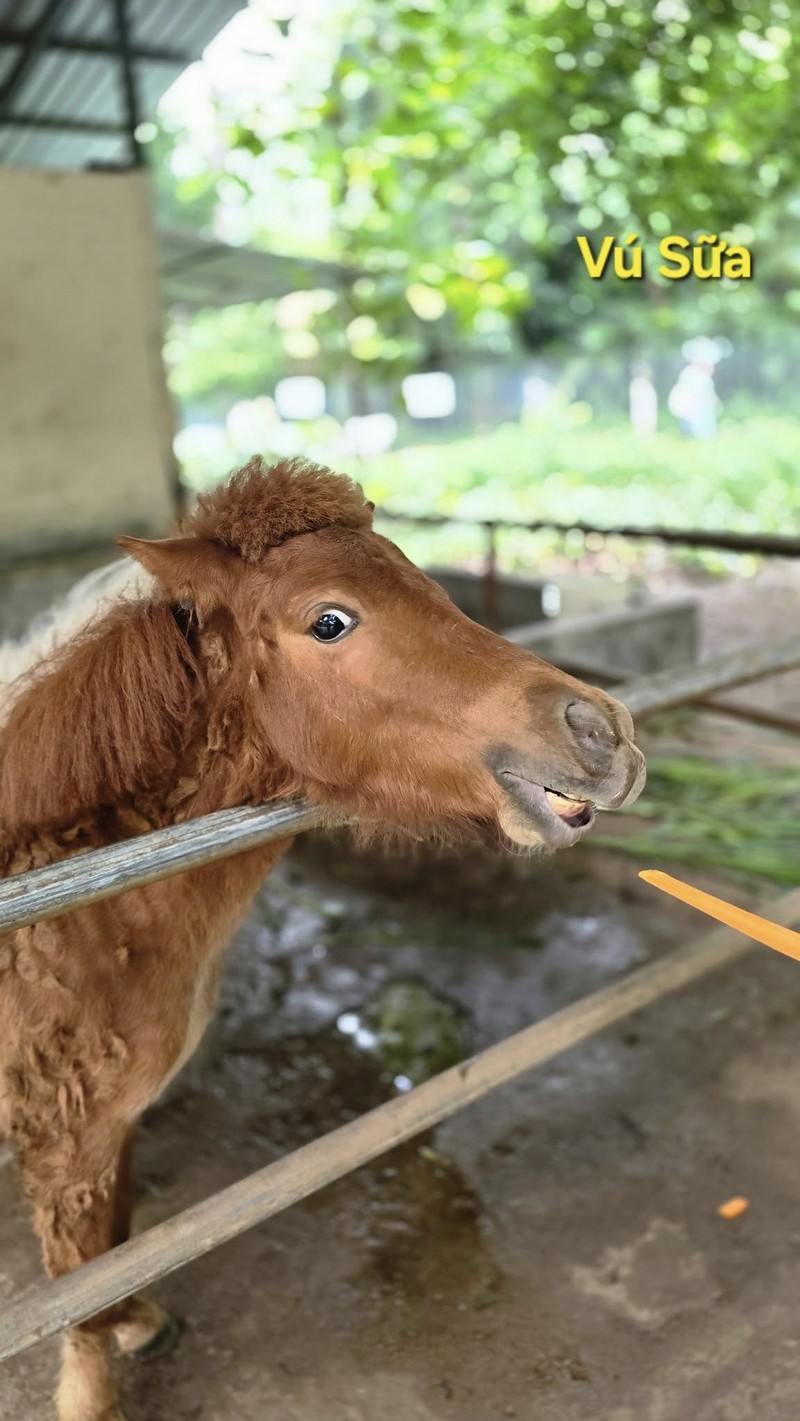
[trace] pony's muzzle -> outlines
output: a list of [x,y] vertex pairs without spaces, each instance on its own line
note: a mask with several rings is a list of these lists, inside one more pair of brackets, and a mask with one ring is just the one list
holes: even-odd
[[640,793],[645,781],[645,764],[643,755],[631,738],[633,726],[627,710],[609,697],[606,705],[583,699],[570,701],[565,707],[564,718],[572,740],[575,753],[590,782],[596,787],[592,799],[598,807],[616,809],[632,802]]

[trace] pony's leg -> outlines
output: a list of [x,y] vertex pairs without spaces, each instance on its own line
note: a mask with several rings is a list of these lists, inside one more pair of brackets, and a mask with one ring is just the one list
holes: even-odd
[[[51,1276],[62,1276],[111,1248],[114,1238],[117,1169],[122,1137],[107,1139],[96,1148],[85,1137],[72,1149],[64,1149],[64,1140],[54,1139],[50,1147],[22,1149],[20,1161],[26,1192],[34,1207],[35,1226],[41,1241],[46,1267]],[[113,1308],[66,1332],[64,1336],[61,1374],[56,1399],[58,1421],[124,1421],[110,1362],[110,1330],[117,1317]]]
[[[170,1350],[177,1340],[180,1332],[179,1324],[159,1304],[142,1294],[136,1294],[119,1304],[114,1310],[113,1332],[119,1350],[126,1355],[161,1355]],[[115,1190],[113,1245],[117,1245],[128,1240],[133,1199],[132,1188],[132,1156],[135,1131],[134,1126],[127,1135],[120,1154]]]
[[57,1421],[126,1421],[119,1407],[118,1396],[111,1369],[108,1329],[92,1332],[83,1326],[69,1330],[63,1341],[61,1373],[56,1395]]

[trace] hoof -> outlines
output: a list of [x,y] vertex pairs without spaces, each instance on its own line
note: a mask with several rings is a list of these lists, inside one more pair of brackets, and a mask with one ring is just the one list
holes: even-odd
[[113,1329],[117,1345],[122,1355],[140,1357],[161,1356],[172,1350],[181,1332],[181,1325],[175,1320],[156,1302],[143,1295],[138,1295],[129,1300],[123,1318]]
[[160,1329],[150,1338],[137,1348],[127,1351],[125,1355],[136,1360],[147,1360],[167,1356],[175,1349],[183,1332],[183,1323],[178,1319],[168,1315]]

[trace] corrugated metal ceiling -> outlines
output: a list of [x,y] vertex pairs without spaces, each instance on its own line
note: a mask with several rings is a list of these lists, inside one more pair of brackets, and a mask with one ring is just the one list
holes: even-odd
[[[123,124],[125,113],[119,60],[113,55],[82,53],[52,46],[52,40],[91,41],[115,45],[116,30],[113,0],[73,0],[64,7],[50,34],[51,45],[43,47],[12,104],[10,114],[47,120],[84,120],[96,124]],[[180,56],[175,62],[142,58],[135,63],[141,115],[151,113],[163,93],[243,5],[243,0],[128,0],[128,21],[133,47],[173,50]],[[19,165],[75,168],[126,162],[130,153],[125,134],[76,132],[56,128],[38,129],[8,122],[6,117],[0,124],[0,161]],[[0,0],[0,94],[23,50],[7,40],[21,31],[31,34],[48,7],[50,0]]]
[[163,229],[158,232],[162,288],[165,306],[187,310],[259,301],[282,296],[291,291],[316,288],[339,289],[356,278],[358,272],[329,262],[227,245],[185,230]]
[[[54,46],[52,40],[86,41],[116,46],[114,0],[65,0],[60,17],[11,104],[12,115],[123,125],[125,113],[120,60],[116,54],[83,53]],[[230,246],[188,232],[171,230],[158,233],[163,294],[166,306],[188,310],[281,296],[287,291],[318,286],[338,286],[356,274],[331,264]],[[152,113],[161,95],[242,7],[245,0],[128,0],[128,21],[133,48],[176,51],[181,56],[174,62],[143,58],[135,63],[141,116]],[[125,165],[131,160],[127,134],[79,132],[56,128],[37,129],[0,121],[0,162],[29,167],[82,169],[88,166]],[[52,0],[0,0],[0,109],[4,85],[22,53],[22,46],[9,42],[9,35],[31,34]]]

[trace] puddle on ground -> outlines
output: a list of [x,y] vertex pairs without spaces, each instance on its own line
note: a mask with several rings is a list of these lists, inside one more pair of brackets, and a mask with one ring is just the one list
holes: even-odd
[[432,992],[423,981],[408,980],[391,982],[360,1008],[342,1013],[337,1020],[337,1028],[359,1049],[375,1056],[398,1090],[405,1091],[463,1060],[469,1053],[470,1030],[466,1013],[454,1003]]

